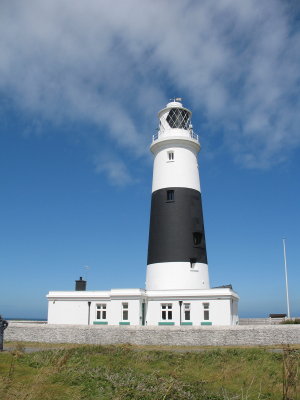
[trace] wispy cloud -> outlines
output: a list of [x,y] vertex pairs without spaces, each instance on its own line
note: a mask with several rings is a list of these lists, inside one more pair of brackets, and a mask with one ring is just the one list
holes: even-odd
[[118,187],[126,186],[130,184],[134,183],[135,179],[131,175],[126,164],[122,160],[118,159],[111,154],[104,154],[102,153],[94,156],[93,160],[95,167],[95,172],[100,174],[105,173],[107,176],[110,183],[114,186],[120,186]]
[[[266,168],[284,160],[300,145],[299,87],[300,75],[300,35],[298,25],[292,20],[296,3],[273,0],[263,2],[256,0],[184,1],[180,0],[166,1],[115,0],[113,9],[106,1],[91,0],[87,3],[79,0],[29,0],[23,3],[15,0],[4,0],[1,5],[0,26],[0,94],[10,97],[24,112],[37,113],[48,119],[57,121],[76,120],[92,122],[99,126],[99,134],[105,135],[137,158],[145,153],[153,126],[153,116],[171,95],[185,94],[195,112],[204,116],[207,134],[218,132],[227,150],[231,152],[236,161],[249,168]],[[102,167],[109,173],[127,176],[123,165],[117,168],[106,163]]]

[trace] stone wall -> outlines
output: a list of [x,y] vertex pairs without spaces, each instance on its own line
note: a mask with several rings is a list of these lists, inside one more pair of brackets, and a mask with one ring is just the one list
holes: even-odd
[[286,319],[284,318],[239,318],[239,325],[269,325],[280,324]]
[[5,341],[23,341],[61,343],[113,344],[127,343],[141,345],[170,345],[195,346],[261,345],[288,344],[300,344],[300,325],[243,326],[227,327],[210,326],[204,327],[177,327],[175,326],[165,327],[103,326],[54,325],[27,323],[17,323],[11,322],[5,332]]

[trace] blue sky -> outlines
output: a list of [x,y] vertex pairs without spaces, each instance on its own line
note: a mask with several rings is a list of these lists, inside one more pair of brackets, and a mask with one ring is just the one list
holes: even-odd
[[194,130],[200,135],[202,147],[199,159],[210,278],[212,286],[231,283],[240,296],[240,316],[265,316],[272,312],[286,312],[282,238],[286,237],[292,315],[300,315],[299,267],[300,205],[300,125],[299,102],[300,61],[299,4],[294,1],[219,0],[220,2],[115,0],[113,9],[104,1],[55,0],[47,1],[30,0],[23,4],[12,0],[2,2],[0,20],[0,183],[1,190],[0,225],[0,264],[1,274],[0,313],[7,317],[45,317],[47,310],[45,295],[50,290],[73,290],[75,278],[82,276],[88,278],[88,289],[99,290],[122,287],[144,287],[151,193],[152,161],[149,146],[157,125],[157,112],[173,97],[181,96],[185,106],[192,110]]

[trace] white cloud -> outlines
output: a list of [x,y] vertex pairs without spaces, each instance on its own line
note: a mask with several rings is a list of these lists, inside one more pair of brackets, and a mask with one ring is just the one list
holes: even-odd
[[123,161],[113,156],[113,154],[107,154],[101,153],[103,154],[98,154],[93,158],[96,173],[104,173],[107,175],[110,185],[122,187],[131,184],[135,181],[132,177],[127,167]]
[[[1,4],[0,25],[0,94],[11,97],[18,107],[28,113],[39,114],[48,119],[57,121],[78,120],[91,122],[99,125],[99,134],[107,135],[119,146],[127,149],[137,157],[145,154],[152,132],[154,115],[170,96],[185,94],[196,114],[200,112],[206,117],[206,132],[222,132],[224,144],[238,162],[249,167],[265,168],[285,160],[291,152],[300,146],[299,88],[300,34],[292,20],[295,10],[278,0],[263,2],[256,0],[185,1],[179,0],[167,1],[115,0],[113,8],[107,1],[93,0],[86,2],[79,0],[28,0],[24,2],[5,0]],[[106,163],[104,169],[109,172],[118,170]],[[122,176],[124,165],[118,169]]]

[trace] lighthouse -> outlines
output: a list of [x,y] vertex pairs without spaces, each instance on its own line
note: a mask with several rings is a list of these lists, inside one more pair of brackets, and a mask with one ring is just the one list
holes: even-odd
[[118,326],[128,325],[137,326],[194,326],[200,328],[205,325],[238,325],[238,305],[239,297],[230,284],[210,288],[208,268],[198,162],[198,154],[200,150],[199,136],[194,133],[191,121],[192,112],[183,106],[180,98],[170,102],[158,113],[159,125],[157,132],[153,136],[150,148],[154,158],[147,263],[145,288],[116,289],[87,291],[84,279],[76,280],[75,291],[50,291],[47,296],[48,300],[48,324],[73,324],[96,325],[99,329],[105,325]]
[[200,184],[198,165],[198,154],[200,150],[200,145],[198,137],[193,131],[191,120],[191,111],[184,107],[177,98],[158,113],[159,125],[157,134],[153,136],[153,140],[150,149],[154,156],[152,192],[146,280],[146,290],[193,289],[210,289],[209,280]]

